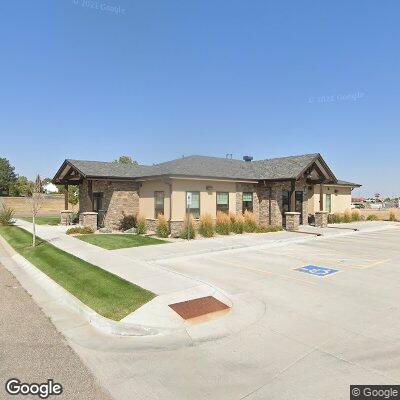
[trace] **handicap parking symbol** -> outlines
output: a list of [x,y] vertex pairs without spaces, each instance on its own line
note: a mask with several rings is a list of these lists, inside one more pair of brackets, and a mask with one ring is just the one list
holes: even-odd
[[299,268],[295,270],[302,272],[322,277],[325,276],[338,272],[340,270],[329,268],[321,267],[310,265]]

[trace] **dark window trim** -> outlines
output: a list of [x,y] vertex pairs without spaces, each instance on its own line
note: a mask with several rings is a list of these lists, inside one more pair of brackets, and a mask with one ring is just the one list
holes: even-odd
[[[185,192],[185,215],[186,215],[188,211],[187,198],[187,194],[190,193],[198,193],[199,197],[199,203],[198,212],[199,216],[198,217],[192,216],[194,219],[199,219],[201,214],[200,215],[201,211],[201,192],[199,191],[191,191],[189,190]],[[190,210],[192,210],[192,209],[193,208],[189,209],[189,214],[192,214]],[[198,209],[193,209],[193,210],[197,210]]]
[[[243,192],[242,195],[242,210],[243,214],[247,209],[249,212],[253,212],[254,206],[254,192]],[[247,207],[245,207],[245,201],[243,199],[245,194],[251,194],[252,199],[251,202],[251,209],[250,209]],[[246,202],[247,204],[247,201]]]
[[[163,191],[154,191],[154,216],[156,220],[158,216],[160,214],[166,215],[165,214],[165,192]],[[157,208],[156,195],[158,193],[162,193],[163,197],[162,210],[162,212],[159,212]]]
[[[230,200],[229,197],[229,192],[223,191],[225,192],[219,191],[217,192],[216,193],[216,212],[220,211],[222,212],[229,213]],[[225,210],[219,210],[218,207],[218,194],[227,194],[228,196],[228,200],[227,209]]]

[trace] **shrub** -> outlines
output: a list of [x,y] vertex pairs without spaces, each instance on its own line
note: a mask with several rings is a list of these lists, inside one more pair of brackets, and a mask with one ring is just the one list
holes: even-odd
[[257,224],[256,219],[253,213],[246,210],[243,217],[244,217],[244,227],[243,225],[244,232],[255,232],[257,228]]
[[237,234],[242,234],[244,230],[244,219],[242,214],[237,214],[239,215],[232,215],[231,218],[231,231]]
[[391,211],[389,215],[389,221],[397,221],[395,213],[392,211]]
[[137,234],[146,234],[147,230],[147,222],[144,216],[140,215],[138,215],[136,219],[137,223]]
[[354,221],[359,221],[361,220],[361,216],[359,212],[357,211],[352,211],[351,216],[351,220]]
[[120,221],[120,230],[124,231],[128,230],[132,228],[136,228],[137,226],[137,219],[135,215],[124,215]]
[[185,217],[184,224],[180,234],[180,238],[191,240],[189,239],[194,239],[196,235],[194,223],[193,218],[191,215],[189,217]]
[[328,217],[328,223],[338,223],[342,222],[342,217],[338,214],[329,214]]
[[376,221],[378,220],[378,216],[374,214],[372,214],[367,217],[367,221]]
[[216,217],[216,232],[221,235],[229,235],[231,227],[231,220],[228,214],[218,211]]
[[262,225],[264,226],[258,226],[256,230],[257,233],[264,233],[275,232],[282,231],[283,229],[283,227],[279,226],[268,226]]
[[88,227],[72,227],[74,228],[69,228],[66,233],[66,234],[70,235],[77,234],[93,234],[94,232],[94,230],[92,228]]
[[351,213],[347,210],[346,210],[343,215],[343,221],[344,223],[348,223],[352,221],[352,217]]
[[159,214],[161,215],[158,215],[156,225],[156,232],[157,236],[162,237],[160,238],[165,238],[169,236],[169,230],[168,223],[164,215],[163,214]]
[[0,211],[0,225],[12,225],[14,222],[14,209],[5,206],[4,205]]
[[198,230],[200,234],[204,237],[213,237],[214,235],[214,226],[212,218],[210,214],[204,214],[200,217]]

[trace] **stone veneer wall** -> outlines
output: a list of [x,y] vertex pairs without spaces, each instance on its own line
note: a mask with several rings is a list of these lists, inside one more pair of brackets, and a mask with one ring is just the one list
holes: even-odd
[[[269,214],[270,208],[269,204],[271,196],[271,225],[282,226],[282,191],[286,190],[291,191],[291,182],[280,182],[278,183],[272,183],[271,188],[262,184],[246,184],[238,183],[236,186],[236,212],[238,213],[242,212],[242,193],[248,191],[253,191],[253,211],[259,224],[264,225],[269,225]],[[303,181],[296,182],[296,191],[303,191],[303,208],[302,213],[303,217],[301,223],[304,224],[308,224],[308,211],[307,186]]]
[[[111,229],[119,229],[120,220],[125,215],[136,215],[139,211],[139,186],[136,182],[103,180],[101,181],[93,181],[93,193],[98,192],[104,192],[104,207],[107,212],[104,219],[104,226]],[[88,181],[84,180],[79,187],[80,212],[92,211],[91,206],[91,202],[88,191]]]

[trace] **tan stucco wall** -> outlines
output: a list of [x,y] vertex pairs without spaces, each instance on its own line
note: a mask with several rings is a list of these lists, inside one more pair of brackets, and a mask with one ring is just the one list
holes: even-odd
[[164,191],[164,214],[167,219],[169,219],[170,201],[170,189],[168,184],[160,180],[156,180],[152,181],[145,181],[140,184],[139,193],[139,210],[140,214],[144,215],[148,219],[154,219],[155,202],[154,193],[156,191]]
[[[196,191],[200,192],[200,214],[210,213],[212,217],[216,217],[216,192],[229,192],[229,212],[236,213],[236,182],[207,181],[203,180],[173,179],[172,184],[173,189],[172,202],[172,221],[181,221],[185,218],[186,206],[186,191]],[[208,191],[206,190],[206,186],[213,186],[212,190]]]
[[[342,213],[346,211],[351,209],[351,187],[347,186],[325,185],[323,189],[324,195],[324,211],[326,211],[326,194],[331,194],[331,213]],[[313,214],[320,209],[319,203],[320,199],[320,186],[315,184],[313,194],[308,204],[308,213]],[[337,193],[334,192],[337,191]]]

